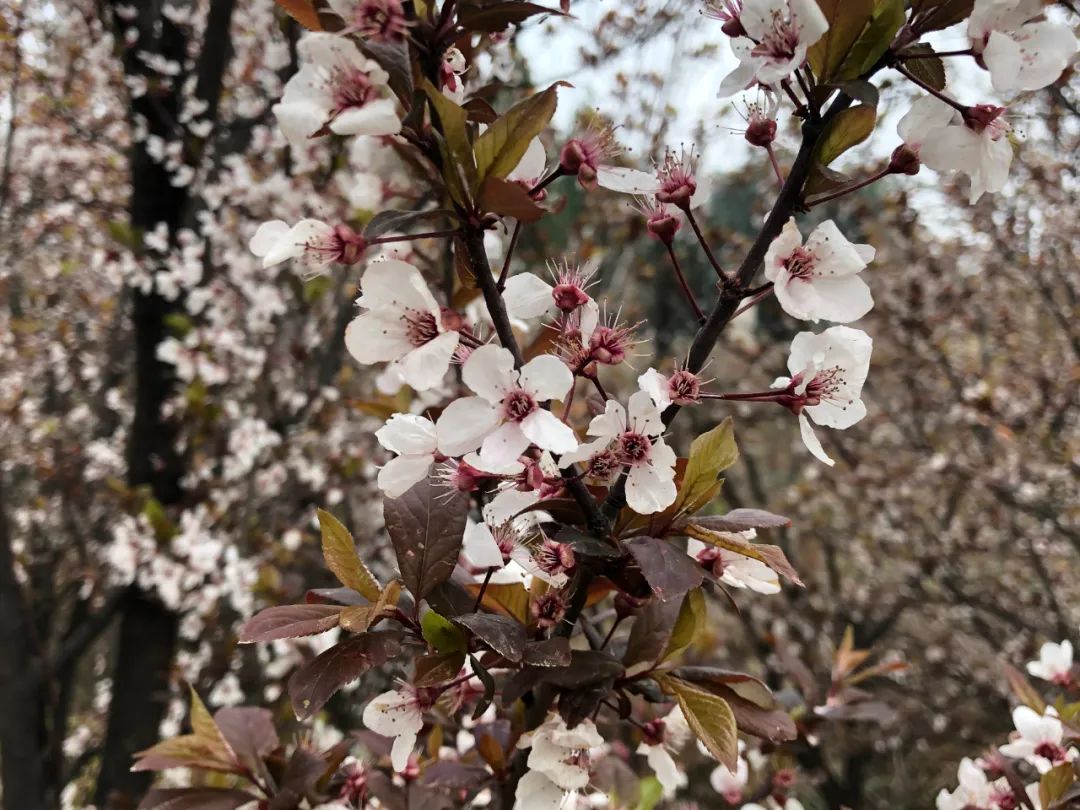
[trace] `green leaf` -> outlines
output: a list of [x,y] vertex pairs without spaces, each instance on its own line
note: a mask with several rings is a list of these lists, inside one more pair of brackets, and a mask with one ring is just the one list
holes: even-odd
[[815,154],[816,161],[823,166],[827,166],[847,150],[867,139],[873,130],[876,120],[876,110],[868,105],[859,105],[843,110],[827,124],[818,141]]
[[829,24],[829,30],[808,50],[808,60],[815,76],[821,84],[828,82],[835,76],[871,19],[874,12],[874,0],[817,0],[818,5]]
[[557,104],[557,90],[560,83],[555,83],[545,90],[518,103],[494,122],[478,137],[473,150],[479,179],[481,183],[489,177],[504,178],[516,167],[533,139],[542,132],[554,114]]
[[868,71],[889,48],[906,18],[904,0],[877,0],[872,16],[868,24],[851,49],[837,73],[837,78],[841,80],[853,79]]
[[451,158],[450,165],[443,165],[443,177],[450,186],[452,179],[457,177],[456,171],[461,170],[466,190],[474,193],[478,185],[478,177],[474,160],[471,136],[468,124],[468,114],[466,110],[452,101],[426,79],[421,79],[421,87],[428,98],[437,121],[448,153],[446,157]]
[[707,496],[713,488],[720,472],[732,466],[738,459],[738,449],[735,443],[732,418],[728,417],[719,425],[706,433],[699,436],[692,443],[689,458],[678,495],[674,507],[675,511],[697,511],[705,505]]
[[463,633],[447,619],[434,611],[428,611],[421,620],[421,629],[423,637],[438,653],[446,653],[461,652],[466,649],[467,641]]
[[664,789],[658,778],[651,775],[640,780],[639,785],[639,797],[634,810],[652,810],[662,801],[664,794]]
[[690,646],[704,626],[707,619],[707,605],[701,588],[687,593],[684,599],[673,630],[661,660],[665,661],[677,656]]
[[701,742],[714,757],[734,772],[737,766],[738,752],[738,738],[735,718],[728,703],[721,698],[688,682],[672,676],[662,676],[658,679],[665,691],[675,697],[690,727]]
[[324,558],[328,567],[343,585],[356,591],[372,602],[377,601],[382,591],[382,587],[366,567],[357,554],[353,537],[345,527],[330,513],[320,508],[317,513],[322,533],[322,549]]
[[1052,768],[1042,775],[1039,784],[1040,807],[1045,808],[1051,808],[1058,800],[1062,798],[1067,790],[1076,781],[1076,773],[1072,764],[1067,762]]

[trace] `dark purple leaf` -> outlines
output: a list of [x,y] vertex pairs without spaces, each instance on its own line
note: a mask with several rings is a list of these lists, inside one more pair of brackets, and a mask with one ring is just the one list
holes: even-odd
[[490,176],[481,187],[479,197],[479,205],[486,211],[514,218],[522,222],[532,222],[541,218],[546,212],[544,208],[537,204],[522,186],[514,182]]
[[289,680],[288,689],[294,711],[300,720],[307,719],[320,710],[334,693],[373,667],[379,666],[398,654],[400,647],[397,635],[380,631],[350,637],[324,652],[298,669]]
[[573,728],[586,719],[593,716],[601,701],[609,695],[613,681],[609,680],[598,687],[562,693],[559,698],[558,705],[558,712],[568,727]]
[[572,547],[576,554],[602,558],[613,558],[619,555],[619,549],[611,543],[583,533],[569,526],[565,526],[559,530],[554,539]]
[[455,568],[461,547],[469,501],[467,494],[454,491],[448,498],[446,490],[425,479],[414,486],[402,496],[384,501],[385,524],[395,551],[404,584],[417,600],[422,599],[437,586],[448,579]]
[[622,663],[609,654],[598,650],[572,650],[570,662],[567,666],[541,670],[541,678],[546,682],[568,689],[577,689],[598,684],[607,680],[620,678],[625,672]]
[[273,723],[273,713],[267,709],[252,707],[228,707],[219,710],[214,716],[214,720],[223,736],[239,760],[253,771],[257,771],[261,760],[279,747],[280,742]]
[[700,565],[682,550],[673,546],[665,540],[651,537],[638,537],[627,540],[624,544],[636,561],[643,575],[658,598],[662,600],[677,600],[686,592],[701,585],[704,578],[704,572]]
[[658,661],[666,650],[682,606],[680,601],[672,599],[665,601],[651,599],[638,613],[634,619],[623,658],[623,662],[632,675],[644,670]]
[[543,14],[564,14],[558,9],[553,9],[530,2],[520,2],[516,0],[507,0],[503,2],[481,2],[463,3],[459,9],[458,19],[462,26],[471,31],[493,33],[505,30],[510,25],[516,25],[533,16]]
[[138,806],[138,810],[233,810],[257,799],[254,795],[241,790],[220,788],[195,787],[191,788],[160,788],[150,790]]
[[752,529],[782,528],[790,526],[792,522],[789,518],[762,510],[740,508],[732,510],[725,515],[711,516],[699,516],[687,521],[714,531],[737,532]]
[[338,625],[341,608],[336,606],[313,604],[301,604],[272,607],[259,612],[242,626],[239,632],[239,641],[243,643],[260,642],[308,636],[329,631]]
[[367,773],[367,786],[370,793],[381,805],[389,810],[408,810],[409,806],[407,793],[391,781],[390,777],[381,771],[370,768]]
[[415,672],[413,680],[413,684],[418,687],[428,687],[447,682],[459,674],[464,664],[465,652],[449,652],[447,653],[434,653],[421,656],[415,660]]
[[363,238],[372,239],[392,231],[405,232],[423,222],[429,230],[436,224],[443,223],[452,215],[448,210],[442,209],[425,210],[421,211],[397,210],[388,209],[379,212],[368,222],[363,231]]
[[299,747],[293,753],[287,762],[280,786],[269,804],[269,810],[293,810],[299,807],[305,798],[315,789],[317,784],[327,773],[329,766],[326,760],[317,752],[305,747]]
[[430,764],[424,769],[419,781],[422,785],[429,788],[439,788],[455,790],[468,790],[479,789],[491,776],[487,769],[478,765],[470,765],[450,759],[443,759]]
[[375,60],[389,75],[388,83],[395,96],[407,107],[411,104],[414,87],[411,62],[407,45],[403,42],[377,42],[370,39],[357,37],[352,40],[367,56]]
[[453,621],[467,629],[478,639],[511,662],[517,663],[521,661],[524,655],[526,640],[525,628],[515,620],[509,617],[491,614],[473,613],[458,617]]
[[353,606],[369,604],[368,600],[356,591],[350,588],[338,587],[334,588],[325,588],[309,589],[305,594],[305,604],[317,604],[336,603],[340,605]]
[[477,703],[472,714],[473,720],[477,719],[484,714],[493,701],[496,685],[493,677],[488,670],[479,662],[475,656],[469,656],[472,671],[481,682],[484,687],[484,694]]
[[556,637],[546,640],[530,642],[525,646],[524,661],[527,665],[538,667],[557,667],[569,665],[571,658],[569,640],[562,637]]

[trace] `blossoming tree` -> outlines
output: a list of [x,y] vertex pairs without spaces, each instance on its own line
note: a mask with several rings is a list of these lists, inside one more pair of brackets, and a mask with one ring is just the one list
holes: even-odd
[[[242,626],[241,640],[259,645],[339,630],[338,641],[294,672],[287,691],[297,718],[312,718],[346,685],[384,670],[400,676],[399,686],[370,698],[363,711],[365,760],[347,760],[349,741],[319,753],[304,744],[283,746],[265,709],[227,708],[212,716],[193,693],[191,732],[143,751],[136,769],[192,768],[232,779],[153,790],[143,807],[303,807],[334,801],[341,805],[393,804],[405,785],[410,799],[446,806],[562,807],[600,794],[618,804],[617,779],[603,767],[611,741],[630,739],[662,797],[674,797],[686,782],[679,756],[693,736],[716,765],[710,784],[727,800],[799,808],[779,773],[746,792],[750,756],[740,749],[740,733],[778,744],[795,736],[794,725],[764,683],[745,673],[683,663],[682,654],[706,629],[712,599],[738,587],[766,595],[802,583],[780,548],[757,538],[788,519],[754,508],[722,510],[722,473],[739,460],[734,428],[721,403],[776,403],[793,415],[810,456],[834,464],[814,426],[843,430],[859,424],[874,341],[854,323],[873,307],[874,247],[850,242],[832,219],[803,230],[796,216],[891,175],[916,175],[922,166],[969,175],[972,201],[1005,185],[1013,148],[1004,107],[956,97],[944,84],[943,58],[970,58],[988,69],[998,93],[1034,90],[1056,80],[1076,49],[1071,33],[1026,3],[769,0],[708,3],[706,10],[740,62],[719,90],[763,95],[748,115],[747,141],[764,152],[779,184],[768,215],[737,267],[722,266],[695,211],[703,195],[692,160],[669,152],[653,171],[621,165],[615,131],[598,121],[548,154],[543,139],[563,88],[557,84],[531,95],[476,86],[469,74],[509,27],[568,11],[526,2],[356,0],[325,5],[292,0],[282,6],[309,30],[296,51],[301,62],[274,111],[284,136],[298,149],[311,140],[391,138],[420,190],[410,210],[382,210],[362,225],[348,216],[267,221],[249,245],[266,267],[294,260],[308,276],[362,263],[360,312],[344,331],[344,346],[357,364],[379,368],[381,389],[413,392],[374,434],[387,456],[378,477],[394,567],[379,566],[329,511],[319,511],[324,558],[342,587],[310,590],[303,604],[270,606]],[[545,280],[514,262],[521,234],[558,208],[559,185],[573,181],[590,193],[639,196],[649,235],[663,245],[688,317],[700,324],[687,355],[641,372],[631,387],[620,370],[634,353],[636,326],[620,319],[618,291],[598,292],[587,268],[565,260]],[[809,323],[792,341],[784,377],[730,380],[713,352],[732,319],[772,296],[790,317]],[[924,93],[899,121],[900,144],[870,178],[848,178],[829,164],[875,132],[882,100],[873,79],[894,72]],[[1064,728],[1024,714],[1015,753],[1060,765]],[[837,690],[880,672],[846,639],[832,674]],[[715,293],[703,303],[686,281],[678,254],[697,249],[715,274]],[[705,409],[714,425],[682,448],[665,439],[680,412]],[[972,44],[960,52],[935,53],[925,36],[964,22]],[[802,138],[791,157],[774,146],[780,111],[796,120]],[[490,242],[508,235],[501,263],[492,264]]]

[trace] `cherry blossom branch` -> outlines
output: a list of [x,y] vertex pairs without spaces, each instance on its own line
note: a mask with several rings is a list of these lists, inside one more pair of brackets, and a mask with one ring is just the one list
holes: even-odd
[[497,288],[501,293],[505,288],[513,255],[519,239],[521,228],[521,223],[519,219],[515,223],[511,238],[497,284]]
[[682,208],[710,263],[716,273],[725,286],[731,282],[728,275],[716,258],[708,244],[695,218],[689,205],[681,207]]
[[879,171],[857,182],[832,191],[813,196],[806,201],[808,208],[812,208],[847,195],[864,188],[893,173],[892,167],[890,163]]
[[705,316],[688,284],[673,248],[673,244],[669,241],[666,245],[669,256],[672,262],[675,273],[679,284],[685,297],[692,308],[699,323],[704,323]]
[[[469,258],[471,269],[484,297],[487,308],[497,334],[503,347],[510,351],[518,368],[524,364],[524,358],[514,333],[507,310],[490,267],[484,246],[482,227],[467,224],[463,230],[463,238]],[[581,508],[590,529],[599,538],[610,536],[610,526],[598,503],[581,480],[564,475],[564,483],[568,491]]]

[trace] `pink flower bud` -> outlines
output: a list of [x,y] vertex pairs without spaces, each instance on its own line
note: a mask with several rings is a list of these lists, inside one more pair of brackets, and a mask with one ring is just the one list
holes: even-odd
[[919,173],[921,166],[921,161],[917,151],[906,144],[902,144],[893,151],[891,156],[888,168],[888,173],[914,175]]

